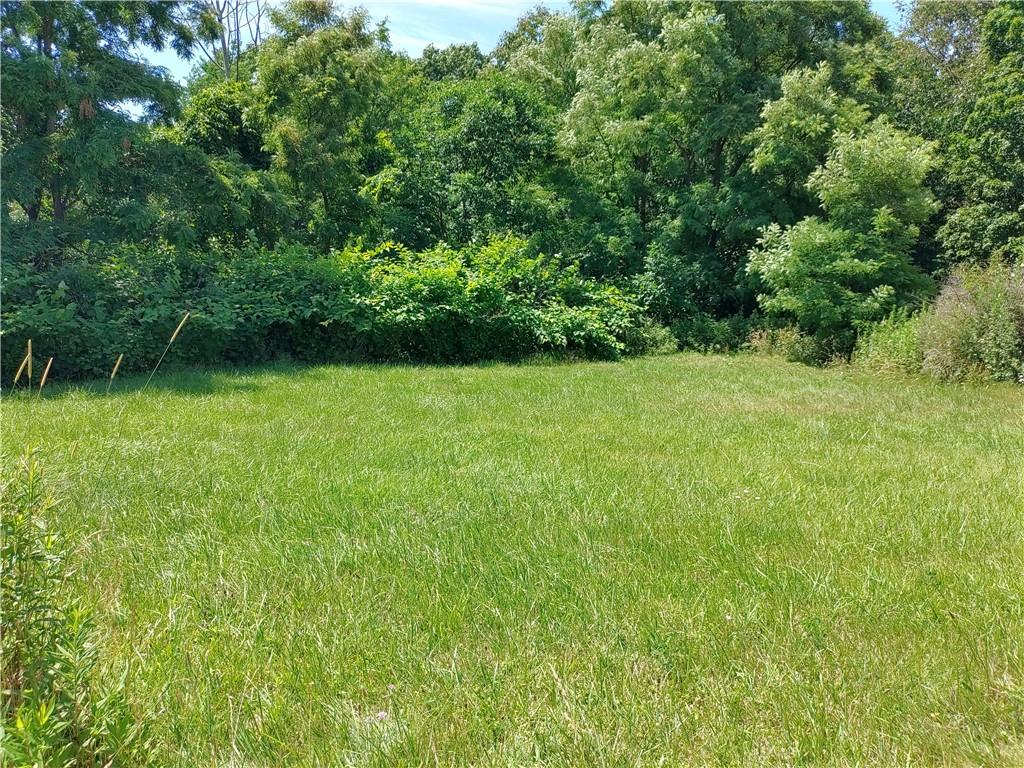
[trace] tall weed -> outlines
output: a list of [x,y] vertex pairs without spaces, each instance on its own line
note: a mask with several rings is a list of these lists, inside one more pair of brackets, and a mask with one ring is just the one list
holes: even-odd
[[923,353],[922,370],[944,380],[961,380],[969,378],[1024,381],[1024,269],[994,258],[988,265],[961,265],[950,275],[931,309],[923,315],[921,331]]
[[49,524],[55,512],[53,499],[44,490],[38,465],[31,456],[15,468],[6,459],[0,489],[0,551],[3,621],[0,630],[0,707],[3,725],[0,741],[3,766],[143,766],[152,764],[152,749],[143,724],[134,715],[123,697],[124,678],[110,686],[100,681],[98,647],[88,612],[68,594],[68,569],[63,554],[64,541]]
[[917,373],[921,371],[924,356],[921,340],[922,315],[911,315],[905,311],[897,311],[884,320],[862,329],[857,341],[851,362],[855,366],[871,370],[886,372]]

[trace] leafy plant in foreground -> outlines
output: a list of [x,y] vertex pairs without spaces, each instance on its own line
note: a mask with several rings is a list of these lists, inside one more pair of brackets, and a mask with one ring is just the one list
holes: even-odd
[[0,491],[2,589],[3,623],[0,632],[0,708],[4,725],[0,737],[0,764],[15,766],[136,766],[153,764],[151,747],[143,725],[135,717],[123,697],[124,678],[111,686],[100,683],[98,671],[98,649],[89,615],[67,592],[68,574],[61,537],[48,525],[56,502],[44,491],[38,466],[30,455],[18,469],[6,465]]

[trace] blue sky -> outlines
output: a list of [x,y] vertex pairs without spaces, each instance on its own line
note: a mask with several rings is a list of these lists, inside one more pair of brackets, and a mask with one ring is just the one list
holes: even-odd
[[[441,47],[456,43],[476,41],[483,52],[492,50],[503,32],[512,28],[519,17],[538,4],[538,0],[363,0],[363,2],[345,3],[345,7],[363,5],[376,20],[387,20],[393,46],[416,57],[429,42]],[[178,59],[171,50],[160,52],[149,52],[147,57],[151,63],[166,67],[176,79],[184,80],[192,64]],[[871,0],[871,6],[893,26],[898,18],[894,0]],[[549,0],[543,4],[555,11],[568,7],[568,0]]]

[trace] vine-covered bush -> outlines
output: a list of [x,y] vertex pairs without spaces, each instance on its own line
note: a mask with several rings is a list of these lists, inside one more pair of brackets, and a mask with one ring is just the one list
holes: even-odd
[[639,300],[631,291],[582,277],[575,267],[529,251],[524,240],[506,236],[458,250],[443,245],[417,253],[390,243],[368,251],[357,247],[318,255],[305,246],[282,244],[271,251],[254,242],[240,247],[216,242],[203,251],[180,251],[168,246],[91,247],[54,267],[41,269],[30,263],[4,263],[3,371],[8,376],[19,363],[29,337],[37,358],[55,357],[53,375],[65,378],[105,375],[122,352],[128,370],[152,367],[185,310],[193,313],[171,355],[184,363],[252,363],[283,357],[314,361],[362,360],[464,362],[492,359],[512,360],[540,352],[610,359],[640,352],[664,339],[646,318]]

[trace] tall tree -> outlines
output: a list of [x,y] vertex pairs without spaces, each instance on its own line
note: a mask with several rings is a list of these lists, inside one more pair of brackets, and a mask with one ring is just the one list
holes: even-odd
[[244,51],[258,46],[267,32],[270,20],[270,0],[192,0],[187,5],[187,15],[194,32],[195,44],[205,58],[225,80],[240,79],[242,72],[242,59]]
[[919,234],[919,226],[931,216],[938,206],[924,182],[934,157],[934,145],[898,130],[885,117],[876,119],[857,132],[838,132],[826,162],[812,173],[807,185],[820,201],[824,217],[810,216],[785,229],[774,223],[765,229],[747,264],[747,271],[758,277],[764,290],[757,298],[765,312],[791,318],[819,340],[821,358],[850,352],[858,324],[882,319],[894,309],[917,302],[930,287],[926,275],[911,262],[911,249]]
[[127,114],[123,105],[134,102],[152,119],[167,114],[176,108],[176,87],[165,71],[148,65],[133,52],[140,43],[159,49],[171,44],[181,55],[188,55],[192,32],[179,18],[175,3],[150,0],[143,2],[3,2],[0,8],[2,31],[2,132],[4,172],[3,197],[4,216],[8,215],[8,200],[16,204],[30,223],[50,220],[61,225],[79,202],[97,190],[101,176],[122,162],[141,126]]
[[331,3],[307,2],[291,2],[273,15],[278,32],[263,43],[260,50],[257,95],[265,110],[267,145],[273,154],[275,166],[288,176],[297,196],[309,210],[309,230],[323,246],[340,245],[360,228],[365,213],[358,194],[364,179],[368,151],[375,145],[377,130],[372,119],[374,102],[379,95],[387,53],[383,28],[371,28],[367,14],[361,10],[342,16]]
[[477,75],[487,61],[476,43],[451,45],[442,49],[430,44],[425,47],[418,61],[427,79],[437,81],[455,81],[469,79]]
[[1018,254],[1024,251],[1024,171],[1022,117],[1024,86],[1024,47],[1021,30],[1024,26],[1024,7],[1020,3],[975,0],[971,2],[914,2],[905,4],[900,38],[894,52],[900,75],[890,108],[898,125],[938,142],[938,162],[932,181],[944,208],[925,232],[918,258],[944,268],[960,261],[982,261],[994,254]]
[[453,244],[484,240],[490,233],[512,231],[549,244],[560,210],[551,181],[559,162],[555,152],[555,127],[552,111],[533,90],[501,72],[491,70],[473,79],[454,82],[430,83],[421,91],[419,107],[410,114],[405,127],[394,134],[389,164],[368,180],[363,192],[371,199],[385,236],[418,247],[444,240]]
[[577,49],[578,89],[564,118],[560,139],[577,169],[592,180],[620,213],[608,238],[620,244],[626,271],[635,271],[643,261],[661,287],[666,316],[699,308],[711,312],[735,311],[739,298],[729,295],[746,253],[771,204],[761,181],[752,177],[750,164],[762,105],[779,95],[782,77],[793,68],[831,61],[836,83],[854,80],[845,67],[851,46],[864,46],[884,32],[882,22],[862,3],[828,2],[808,3],[646,2],[635,0],[618,2],[586,25]]
[[1024,259],[1024,3],[1005,1],[985,15],[982,25],[982,74],[977,79],[969,111],[956,130],[947,134],[945,156],[948,177],[956,196],[952,201],[954,205],[938,234],[947,263],[962,261],[983,261],[994,255]]

